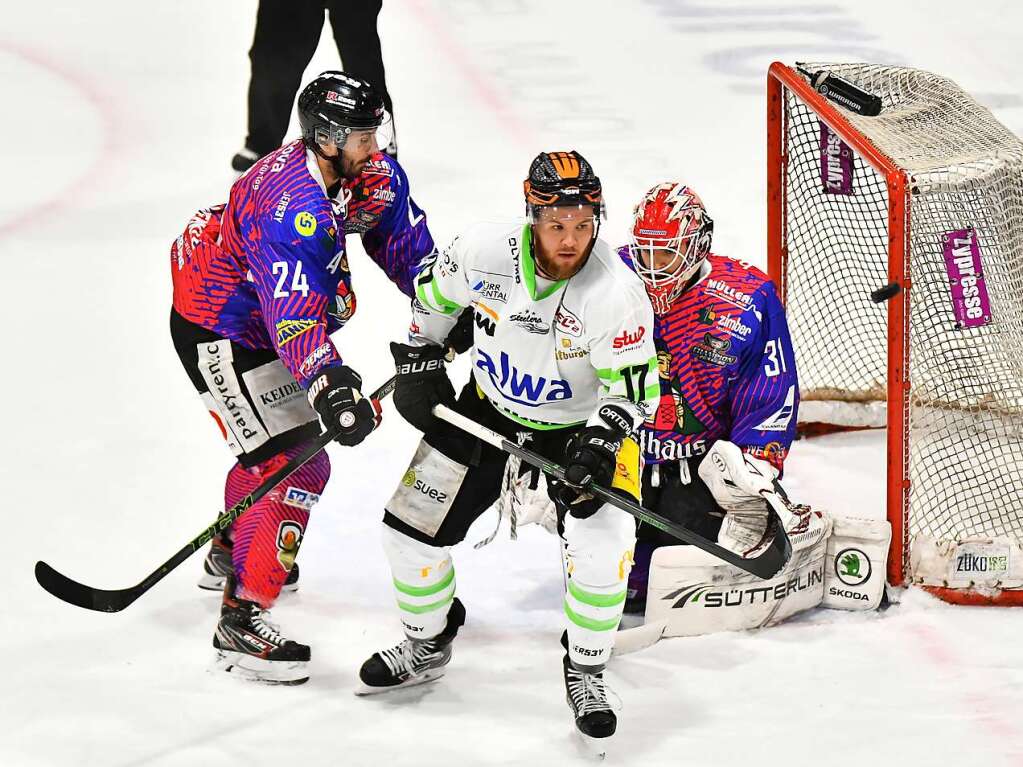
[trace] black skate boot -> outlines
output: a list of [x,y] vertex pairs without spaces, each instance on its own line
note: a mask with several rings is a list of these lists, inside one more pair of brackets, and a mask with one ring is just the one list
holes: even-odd
[[247,146],[245,146],[234,155],[231,160],[232,169],[241,175],[248,170],[259,160],[261,155]]
[[[603,666],[585,667],[581,668],[574,666],[567,652],[563,660],[564,679],[566,690],[566,699],[573,712],[577,729],[587,747],[600,756],[605,755],[608,742],[616,730],[617,718],[610,706],[607,697],[609,690],[603,679]],[[567,636],[563,636],[563,644],[567,646]]]
[[450,660],[452,652],[451,645],[460,627],[465,622],[465,609],[457,596],[449,609],[446,627],[442,633],[429,639],[407,638],[392,648],[373,654],[360,668],[360,678],[364,686],[355,692],[359,695],[369,695],[424,683],[443,676],[444,668]]
[[[233,575],[232,551],[232,544],[223,534],[219,534],[211,540],[211,546],[203,565],[204,572],[198,583],[199,588],[206,590],[223,592],[227,575]],[[290,570],[282,588],[282,592],[292,592],[298,590],[299,567],[296,562]]]
[[212,642],[217,652],[216,668],[247,679],[273,684],[297,685],[308,681],[307,665],[310,659],[310,647],[284,638],[279,632],[279,628],[269,622],[269,612],[255,603],[233,597],[234,579],[229,577],[228,589],[225,593],[220,618]]

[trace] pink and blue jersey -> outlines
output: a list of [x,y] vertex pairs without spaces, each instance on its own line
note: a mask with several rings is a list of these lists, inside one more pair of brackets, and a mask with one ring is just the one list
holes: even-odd
[[434,243],[426,222],[426,214],[411,198],[407,176],[397,161],[381,152],[373,157],[356,179],[344,182],[345,189],[350,193],[344,230],[346,234],[360,233],[365,251],[405,295],[414,298],[413,279],[423,260],[434,251]]
[[[375,156],[362,176],[343,186],[336,199],[329,197],[313,155],[297,140],[267,155],[232,185],[227,205],[198,211],[171,249],[175,310],[186,319],[250,349],[273,349],[303,388],[324,368],[343,362],[329,335],[345,324],[355,311],[356,303],[345,247],[345,233],[356,231],[362,235],[368,252],[403,292],[409,293],[417,264],[434,249],[423,212],[410,200],[407,177],[394,160],[382,154]],[[354,200],[354,190],[369,189],[368,199]]]
[[[717,439],[726,439],[780,468],[794,438],[799,395],[795,364],[783,307],[769,278],[755,267],[711,253],[702,268],[699,279],[680,296],[665,315],[655,315],[655,338],[661,394],[658,408],[641,427],[641,444],[648,464],[702,457]],[[625,263],[632,265],[627,247],[618,251]]]

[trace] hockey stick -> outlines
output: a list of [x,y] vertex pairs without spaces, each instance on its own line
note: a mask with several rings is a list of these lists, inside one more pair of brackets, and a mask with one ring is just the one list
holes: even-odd
[[[730,564],[763,579],[771,578],[785,566],[791,554],[791,545],[780,519],[776,519],[776,531],[772,542],[756,557],[746,558],[709,540],[698,534],[659,515],[626,498],[598,485],[591,484],[586,487],[587,492],[653,526],[705,551]],[[539,455],[506,439],[497,433],[456,412],[444,405],[436,405],[433,411],[436,416],[491,445],[510,454],[560,480],[565,480],[563,468]],[[771,508],[776,518],[778,514],[776,505],[772,503]]]
[[[211,524],[157,569],[136,585],[125,589],[113,590],[98,589],[77,582],[61,574],[43,561],[38,561],[35,566],[35,577],[40,586],[58,599],[81,608],[104,612],[117,612],[125,609],[199,549],[209,542],[213,536],[229,527],[236,519],[329,444],[336,436],[336,430],[329,430],[316,437],[305,450],[293,458],[249,494],[222,514]],[[389,395],[394,389],[395,381],[393,377],[369,396],[379,401]]]

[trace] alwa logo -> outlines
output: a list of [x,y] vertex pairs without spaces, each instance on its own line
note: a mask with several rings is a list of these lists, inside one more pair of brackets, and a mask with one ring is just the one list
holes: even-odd
[[559,379],[551,379],[522,372],[512,365],[506,352],[501,352],[496,363],[493,358],[481,349],[477,348],[476,367],[487,374],[493,384],[507,400],[529,406],[537,406],[552,402],[559,402],[569,399],[573,396],[571,388],[567,380]]

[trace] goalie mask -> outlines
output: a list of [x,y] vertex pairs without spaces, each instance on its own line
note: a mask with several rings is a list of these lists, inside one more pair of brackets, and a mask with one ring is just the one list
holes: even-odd
[[655,313],[664,314],[700,267],[710,251],[713,229],[713,223],[698,195],[682,183],[666,182],[651,188],[635,208],[631,242],[629,248],[635,270],[644,282]]

